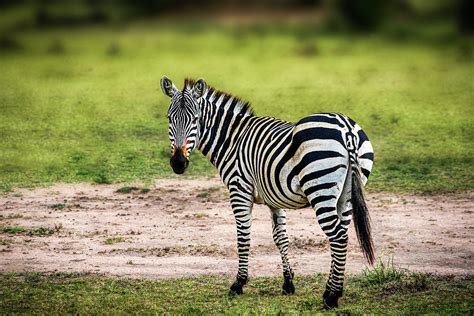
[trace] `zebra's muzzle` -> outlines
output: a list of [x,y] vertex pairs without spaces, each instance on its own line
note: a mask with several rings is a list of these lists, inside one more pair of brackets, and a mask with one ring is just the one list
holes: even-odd
[[173,170],[176,174],[183,174],[189,163],[188,159],[184,156],[183,151],[184,150],[174,150],[174,154],[172,156],[170,160],[170,164]]

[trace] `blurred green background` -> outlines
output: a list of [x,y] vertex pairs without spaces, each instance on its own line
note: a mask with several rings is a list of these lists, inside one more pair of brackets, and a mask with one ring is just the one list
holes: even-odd
[[[4,191],[62,181],[69,182],[83,181],[101,183],[144,181],[174,176],[170,168],[166,113],[169,101],[159,90],[159,79],[164,73],[181,88],[184,77],[204,77],[210,85],[251,101],[257,115],[269,115],[292,121],[313,113],[333,111],[345,113],[358,122],[368,134],[374,146],[376,159],[368,189],[422,192],[467,190],[474,188],[473,158],[474,154],[473,49],[472,1],[373,0],[225,1],[125,1],[0,1],[0,189]],[[199,153],[193,153],[188,176],[215,176],[214,168]]]

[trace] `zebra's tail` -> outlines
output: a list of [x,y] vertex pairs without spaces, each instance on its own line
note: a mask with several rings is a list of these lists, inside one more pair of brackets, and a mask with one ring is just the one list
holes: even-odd
[[358,166],[353,164],[352,167],[352,184],[351,201],[353,209],[353,218],[356,232],[360,245],[365,257],[371,266],[375,262],[374,246],[371,234],[371,229],[369,212],[365,200],[363,187]]

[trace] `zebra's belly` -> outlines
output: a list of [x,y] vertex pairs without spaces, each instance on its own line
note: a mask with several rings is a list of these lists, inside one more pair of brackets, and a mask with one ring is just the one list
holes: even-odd
[[300,190],[297,194],[292,194],[283,196],[279,194],[273,194],[256,189],[254,192],[254,204],[263,204],[268,206],[274,209],[297,209],[305,207],[309,205],[309,203],[306,197]]

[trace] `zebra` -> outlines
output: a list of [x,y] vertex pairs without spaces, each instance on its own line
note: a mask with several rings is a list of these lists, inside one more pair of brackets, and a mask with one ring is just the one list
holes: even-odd
[[270,210],[274,241],[281,255],[284,281],[282,288],[282,294],[292,294],[296,291],[293,283],[294,273],[288,259],[289,241],[286,230],[286,210],[303,208],[311,206],[315,211],[317,220],[329,241],[331,253],[331,267],[323,298],[324,307],[328,309],[338,307],[338,299],[342,296],[348,239],[347,230],[352,218],[363,254],[371,265],[374,261],[374,247],[371,235],[370,221],[363,190],[372,168],[374,156],[372,145],[364,131],[349,117],[336,113],[321,113],[308,116],[295,123],[287,122],[276,118],[256,116],[249,103],[228,93],[220,91],[210,86],[202,79],[197,80],[185,79],[184,86],[181,91],[164,75],[160,81],[163,93],[171,99],[167,115],[169,122],[169,136],[171,147],[170,165],[176,174],[182,174],[188,166],[190,153],[197,148],[217,169],[220,176],[230,193],[230,202],[236,222],[237,232],[238,271],[235,281],[230,288],[229,295],[241,295],[248,278],[248,265],[253,204],[266,204]]

